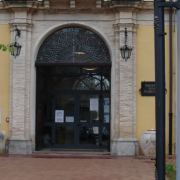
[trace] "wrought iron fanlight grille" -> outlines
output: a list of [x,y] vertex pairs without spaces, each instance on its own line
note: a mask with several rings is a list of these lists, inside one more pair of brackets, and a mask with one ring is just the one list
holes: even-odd
[[78,27],[71,27],[67,28],[61,29],[48,36],[42,44],[39,50],[36,62],[46,62],[51,63],[49,62],[72,63],[109,63],[111,62],[110,57],[109,51],[105,43],[104,42],[98,35],[91,31],[87,29]]

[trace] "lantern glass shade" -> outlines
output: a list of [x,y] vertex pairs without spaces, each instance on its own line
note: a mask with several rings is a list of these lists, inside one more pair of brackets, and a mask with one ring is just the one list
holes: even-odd
[[126,60],[124,61],[126,61],[130,58],[132,50],[132,47],[124,46],[125,47],[120,48],[122,58]]
[[[19,56],[21,50],[21,46],[16,42],[9,47],[12,47],[11,55],[15,57],[18,56]],[[14,47],[14,48],[13,49],[13,47]]]

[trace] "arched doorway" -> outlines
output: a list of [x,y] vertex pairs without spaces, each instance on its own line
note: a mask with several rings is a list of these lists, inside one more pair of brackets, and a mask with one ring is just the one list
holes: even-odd
[[110,143],[110,80],[111,64],[109,51],[105,43],[98,35],[91,31],[84,28],[76,27],[67,27],[59,30],[48,36],[42,44],[39,50],[36,61],[37,73],[36,112],[36,150],[39,150],[43,148],[60,148],[83,149],[109,149]]

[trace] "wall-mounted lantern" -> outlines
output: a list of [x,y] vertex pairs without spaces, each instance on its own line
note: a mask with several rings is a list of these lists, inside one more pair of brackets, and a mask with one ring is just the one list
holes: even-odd
[[19,43],[16,42],[16,38],[19,37],[20,37],[21,32],[20,31],[15,24],[15,30],[14,28],[15,33],[15,36],[14,43],[11,43],[10,47],[12,48],[11,55],[15,57],[16,59],[16,56],[19,56],[21,49],[21,45],[20,47]]
[[125,43],[124,41],[125,45],[119,49],[121,51],[121,55],[123,59],[125,59],[126,62],[131,56],[131,53],[133,48],[132,47],[127,45],[127,35],[128,37],[127,32],[127,28],[125,28]]

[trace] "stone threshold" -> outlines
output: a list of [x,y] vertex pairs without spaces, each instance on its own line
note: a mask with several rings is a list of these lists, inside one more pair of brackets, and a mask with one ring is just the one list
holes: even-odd
[[[69,158],[86,159],[131,159],[148,160],[148,162],[156,163],[155,162],[154,160],[151,160],[151,157],[139,156],[124,156],[108,155],[101,155],[83,154],[2,154],[4,155],[0,155],[0,157],[6,157],[23,158]],[[172,155],[172,156],[167,155],[166,158],[167,159],[176,159],[176,155]]]
[[138,156],[123,156],[107,155],[95,155],[89,154],[91,155],[79,154],[80,155],[76,154],[3,154],[5,155],[0,155],[0,157],[10,157],[27,158],[70,158],[87,159],[146,159],[151,160],[151,158],[150,157]]
[[43,149],[39,151],[33,151],[32,155],[33,154],[55,154],[53,155],[59,154],[74,155],[110,155],[110,152],[106,151],[108,150],[96,149],[61,149],[53,148],[55,149],[51,148],[49,149],[45,148],[47,149]]

